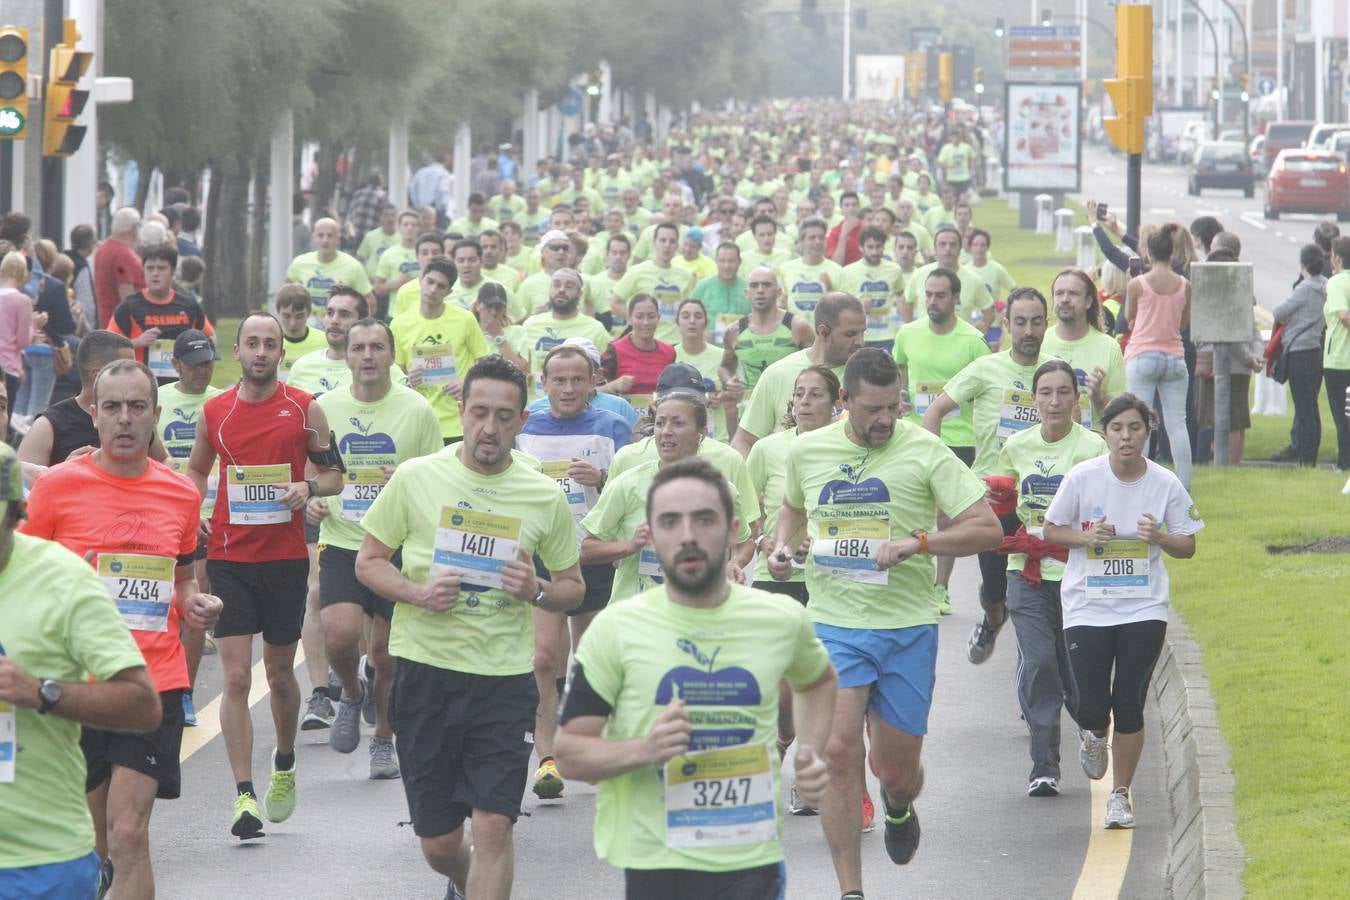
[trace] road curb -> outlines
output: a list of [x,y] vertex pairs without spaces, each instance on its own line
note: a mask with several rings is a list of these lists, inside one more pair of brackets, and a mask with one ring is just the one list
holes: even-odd
[[1168,897],[1178,900],[1243,897],[1242,874],[1247,856],[1237,834],[1233,776],[1229,749],[1219,728],[1215,706],[1201,662],[1200,651],[1184,621],[1173,611],[1170,615],[1166,641],[1153,681],[1153,691],[1158,701],[1163,731],[1162,742],[1171,818],[1167,872]]

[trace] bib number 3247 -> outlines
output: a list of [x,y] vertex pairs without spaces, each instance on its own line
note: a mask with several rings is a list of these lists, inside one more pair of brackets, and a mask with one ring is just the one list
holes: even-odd
[[664,766],[666,809],[666,846],[672,848],[732,846],[761,843],[777,838],[776,797],[768,747],[764,744],[746,744],[685,754],[671,759]]

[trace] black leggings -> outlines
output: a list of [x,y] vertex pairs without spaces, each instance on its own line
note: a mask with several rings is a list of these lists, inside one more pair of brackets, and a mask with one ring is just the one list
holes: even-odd
[[710,872],[675,869],[641,870],[625,869],[626,899],[631,900],[688,900],[693,897],[702,900],[776,900],[783,891],[785,880],[785,869],[782,862],[747,869],[725,872]]
[[[983,603],[998,604],[1006,602],[1007,588],[1007,574],[1008,556],[993,550],[978,553],[978,561],[982,578],[980,596]],[[1016,513],[1006,516],[1000,516],[999,520],[1005,536],[1016,533],[1021,524]]]
[[1350,391],[1350,370],[1338,369],[1326,369],[1324,373],[1327,400],[1337,437],[1337,467],[1342,470],[1350,470],[1350,416],[1346,412],[1346,403],[1347,395]]
[[1077,692],[1076,722],[1084,730],[1103,732],[1113,717],[1117,734],[1134,734],[1144,729],[1143,710],[1152,673],[1162,648],[1167,626],[1165,621],[1152,620],[1109,626],[1072,626],[1065,630],[1071,669]]

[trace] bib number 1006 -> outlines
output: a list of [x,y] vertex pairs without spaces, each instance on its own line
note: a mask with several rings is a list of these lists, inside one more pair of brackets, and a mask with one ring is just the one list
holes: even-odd
[[745,777],[740,778],[715,780],[697,780],[692,783],[693,793],[693,805],[698,808],[720,808],[730,806],[741,806],[750,803],[752,779]]
[[276,486],[268,484],[245,484],[240,486],[243,492],[243,500],[248,501],[271,501],[276,499]]

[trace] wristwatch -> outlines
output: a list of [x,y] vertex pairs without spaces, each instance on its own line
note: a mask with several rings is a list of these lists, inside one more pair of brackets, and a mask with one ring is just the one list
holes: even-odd
[[545,589],[541,586],[530,602],[536,608],[542,608],[545,600]]
[[307,479],[306,483],[309,489],[311,498],[317,498],[319,495],[319,487],[316,479]]
[[507,339],[505,335],[494,335],[491,339],[494,345],[499,347],[506,343]]
[[40,705],[37,712],[44,715],[51,711],[59,702],[63,695],[63,688],[56,680],[46,679],[40,683],[39,691]]

